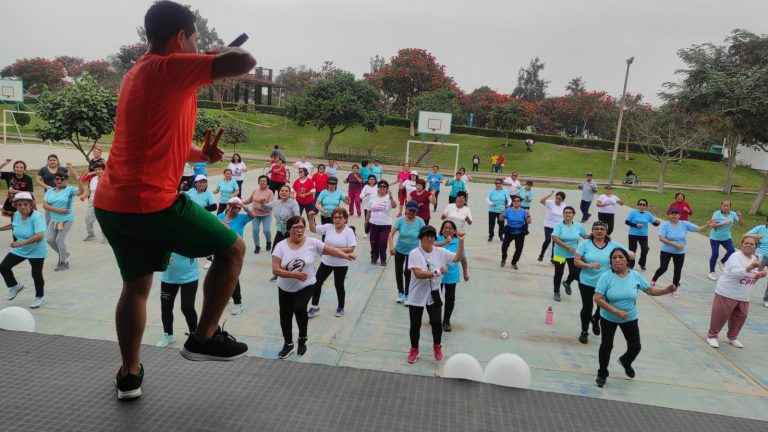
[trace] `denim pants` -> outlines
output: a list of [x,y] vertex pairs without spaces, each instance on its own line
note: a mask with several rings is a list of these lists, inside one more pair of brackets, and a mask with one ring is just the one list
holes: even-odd
[[264,216],[257,216],[253,219],[252,224],[252,237],[254,242],[254,246],[256,247],[260,246],[260,239],[259,230],[261,225],[264,235],[267,242],[269,243],[271,238],[271,226],[272,214]]

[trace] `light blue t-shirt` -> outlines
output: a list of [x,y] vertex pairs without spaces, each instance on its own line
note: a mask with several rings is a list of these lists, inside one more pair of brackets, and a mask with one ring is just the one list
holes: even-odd
[[204,192],[200,193],[195,189],[191,189],[184,192],[191,200],[204,208],[213,204],[216,204],[216,200],[214,196],[207,188]]
[[[629,226],[628,234],[635,236],[648,236],[648,224],[649,224],[655,221],[655,217],[653,216],[651,212],[647,211],[642,212],[636,209],[631,210],[626,219],[626,221],[629,221],[632,225]],[[641,224],[644,226],[642,228],[638,228],[634,225]]]
[[338,190],[330,192],[327,188],[318,194],[317,201],[329,214],[335,209],[340,206],[344,199],[345,195],[342,191]]
[[518,229],[523,227],[526,223],[528,216],[526,212],[523,208],[516,209],[513,207],[507,207],[502,214],[507,226],[514,229]]
[[428,188],[436,191],[440,191],[440,188],[442,184],[444,178],[442,174],[438,173],[436,174],[431,172],[428,176],[429,187]]
[[728,216],[724,215],[720,210],[714,212],[711,219],[715,220],[716,223],[722,223],[726,221],[730,221],[733,223],[716,228],[712,228],[710,232],[710,240],[722,241],[731,239],[731,232],[733,224],[738,222],[739,218],[734,211],[729,211]]
[[44,196],[44,200],[51,206],[59,208],[65,208],[70,211],[67,213],[49,212],[51,216],[50,220],[53,222],[66,222],[74,220],[74,214],[72,210],[72,203],[77,190],[74,186],[66,186],[58,192],[55,187],[47,190]]
[[600,263],[600,269],[592,269],[586,268],[580,270],[579,277],[580,283],[595,288],[599,280],[602,275],[607,272],[611,272],[610,257],[610,253],[616,248],[620,248],[627,250],[623,245],[613,241],[608,242],[602,249],[595,246],[592,240],[588,240],[580,243],[577,248],[576,254],[581,255],[583,259],[586,263]]
[[162,282],[173,284],[183,284],[199,280],[199,273],[198,258],[191,258],[180,255],[176,253],[171,253],[171,262],[162,274],[161,278]]
[[496,205],[488,205],[488,211],[495,213],[502,213],[507,205],[507,202],[511,200],[509,193],[506,189],[502,189],[498,190],[494,188],[489,191],[489,192],[486,198]]
[[16,211],[12,219],[12,232],[17,241],[25,241],[32,237],[36,234],[42,232],[43,236],[40,241],[32,244],[10,249],[10,253],[23,258],[47,258],[46,233],[46,224],[44,216],[39,211],[33,211],[30,216],[23,220],[21,213]]
[[239,186],[234,179],[227,181],[223,180],[219,180],[216,186],[220,193],[220,204],[226,204],[232,194],[239,190]]
[[666,221],[661,227],[658,237],[662,237],[668,240],[682,245],[683,249],[679,250],[667,244],[662,242],[660,249],[661,251],[673,254],[684,254],[685,250],[687,234],[689,232],[697,232],[697,226],[687,221],[680,220],[676,225]]
[[603,295],[608,303],[621,310],[628,312],[628,318],[624,321],[614,314],[606,310],[601,308],[600,313],[602,318],[615,323],[624,323],[636,320],[638,316],[637,311],[637,299],[639,290],[647,290],[650,286],[648,282],[637,272],[630,269],[628,273],[624,278],[611,271],[604,273],[600,278],[595,288],[595,292]]
[[207,163],[205,162],[196,162],[192,164],[193,166],[193,173],[195,176],[200,175],[206,175],[206,171]]
[[366,167],[362,167],[362,165],[359,169],[359,173],[362,177],[364,186],[368,182],[368,178],[371,174],[370,168]]
[[518,195],[521,197],[521,207],[526,208],[530,208],[530,204],[533,200],[534,194],[532,190],[531,191],[527,191],[523,188],[521,188]]
[[[447,271],[442,277],[441,283],[446,284],[453,284],[461,282],[461,262],[451,262],[446,265]],[[454,254],[458,251],[459,241],[455,235],[451,242],[444,245],[442,247],[454,253]],[[441,235],[437,237],[436,241],[439,242],[445,241],[444,237]],[[462,258],[466,257],[466,252],[463,252]]]
[[449,194],[452,197],[456,197],[459,192],[464,191],[466,190],[464,182],[460,180],[450,179],[447,184],[451,186],[451,190]]
[[371,173],[371,174],[375,175],[377,182],[381,180],[381,176],[382,174],[383,168],[381,165],[377,166],[376,165],[372,165],[370,169]]
[[226,224],[233,231],[238,234],[241,238],[244,237],[244,227],[254,219],[250,217],[245,213],[240,213],[233,219],[227,223],[225,219],[226,212],[217,215],[218,219]]
[[405,216],[402,216],[395,221],[392,228],[398,230],[398,235],[397,240],[395,243],[395,250],[401,254],[407,255],[419,245],[418,235],[422,227],[426,225],[422,218],[417,216],[414,222],[405,222]]
[[[555,225],[552,235],[558,237],[561,241],[565,243],[570,247],[576,249],[583,236],[587,234],[587,230],[578,222],[574,222],[569,226],[562,222]],[[573,258],[575,255],[556,243],[554,245],[554,256],[566,258]]]
[[748,234],[762,235],[763,236],[758,242],[757,253],[762,256],[768,256],[768,225],[758,225],[749,230]]

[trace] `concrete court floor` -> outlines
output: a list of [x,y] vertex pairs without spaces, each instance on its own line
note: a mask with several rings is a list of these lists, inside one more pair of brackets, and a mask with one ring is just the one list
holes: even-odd
[[[622,337],[617,334],[607,387],[600,389],[594,386],[599,338],[591,335],[588,345],[578,343],[580,302],[577,291],[559,303],[552,302],[552,265],[535,261],[543,238],[543,205],[532,205],[533,224],[518,271],[500,267],[500,241],[487,242],[487,213],[484,198],[491,184],[470,184],[470,204],[476,221],[469,231],[467,251],[470,262],[470,282],[459,284],[452,332],[442,336],[446,357],[462,351],[473,355],[484,365],[498,353],[509,352],[521,355],[531,365],[534,389],[758,419],[768,420],[768,344],[768,311],[760,302],[766,282],[761,281],[753,292],[749,319],[741,333],[745,348],[740,350],[723,343],[718,351],[705,345],[714,282],[707,280],[708,239],[700,235],[690,235],[680,298],[641,296],[638,302],[643,349],[634,366],[638,377],[632,380],[625,378],[615,360],[626,348]],[[422,358],[413,366],[404,361],[409,347],[407,309],[395,303],[394,266],[373,266],[368,262],[369,242],[358,235],[358,259],[348,273],[346,315],[340,319],[332,316],[336,305],[332,279],[326,282],[319,315],[309,322],[310,349],[304,358],[291,360],[422,375],[442,375],[442,365],[431,357],[431,332],[425,317],[421,340]],[[56,258],[52,250],[45,267],[47,304],[35,312],[38,332],[115,341],[114,308],[121,284],[110,246],[95,242],[83,243],[85,203],[75,202],[76,223],[69,238],[71,270],[53,273]],[[245,309],[237,318],[225,311],[226,329],[249,344],[251,356],[274,358],[282,343],[277,311],[277,286],[267,281],[270,271],[268,254],[253,255],[250,228],[245,229],[248,251],[241,278]],[[26,160],[32,166],[42,165],[51,148],[38,145],[0,146],[0,156]],[[161,334],[158,274],[149,307],[145,344],[154,344]],[[33,298],[32,282],[26,266],[17,266],[17,276],[28,288],[9,304],[27,306]],[[647,279],[658,265],[658,228],[651,228]],[[614,239],[626,244],[627,230],[622,223],[630,207],[619,207]],[[184,341],[184,321],[177,305],[175,324],[180,340],[169,348],[179,348]],[[545,308],[551,304],[555,311],[553,326],[544,325]],[[579,192],[566,190],[566,202],[578,207]],[[80,160],[71,150],[55,149],[62,159]],[[258,172],[246,174],[246,191],[254,185]],[[352,216],[350,224],[362,227],[362,220]],[[659,283],[671,282],[671,268]],[[0,255],[7,253],[7,241],[0,244]],[[536,200],[549,190],[535,189]],[[444,208],[447,198],[441,197],[439,209]],[[667,203],[651,203],[652,207],[665,207]],[[500,338],[503,331],[510,333],[508,339]]]

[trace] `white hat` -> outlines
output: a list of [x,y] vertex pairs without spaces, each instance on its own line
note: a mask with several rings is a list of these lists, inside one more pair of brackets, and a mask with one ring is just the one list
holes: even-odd
[[207,181],[207,177],[204,175],[200,174],[195,177],[194,182],[196,183],[200,181]]
[[14,195],[13,199],[13,203],[19,200],[28,200],[33,201],[33,197],[31,193],[27,192],[18,192]]
[[231,197],[227,202],[227,204],[233,204],[242,205],[242,201],[240,198],[236,197]]
[[412,170],[412,172],[411,170],[409,176],[412,175],[418,175],[418,172],[416,170]]

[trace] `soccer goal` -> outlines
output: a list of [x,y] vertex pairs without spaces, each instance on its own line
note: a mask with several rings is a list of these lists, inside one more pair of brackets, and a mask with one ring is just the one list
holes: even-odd
[[[439,165],[436,161],[449,159],[452,155],[454,160],[454,168],[449,177],[452,177],[454,172],[458,171],[458,165],[460,145],[456,143],[436,142],[429,140],[424,141],[420,140],[408,140],[406,147],[406,155],[405,160],[414,165],[426,166]],[[414,155],[419,156],[425,149],[430,151],[420,162],[411,157],[412,147]]]
[[[3,110],[2,120],[3,136],[3,145],[7,144],[8,136],[8,127],[11,126],[16,133],[11,135],[12,139],[18,139],[24,145],[24,138],[20,126],[20,122],[23,126],[29,123],[29,116],[36,115],[36,113],[31,111],[11,110]],[[19,117],[23,116],[26,117],[26,121],[19,122]]]

